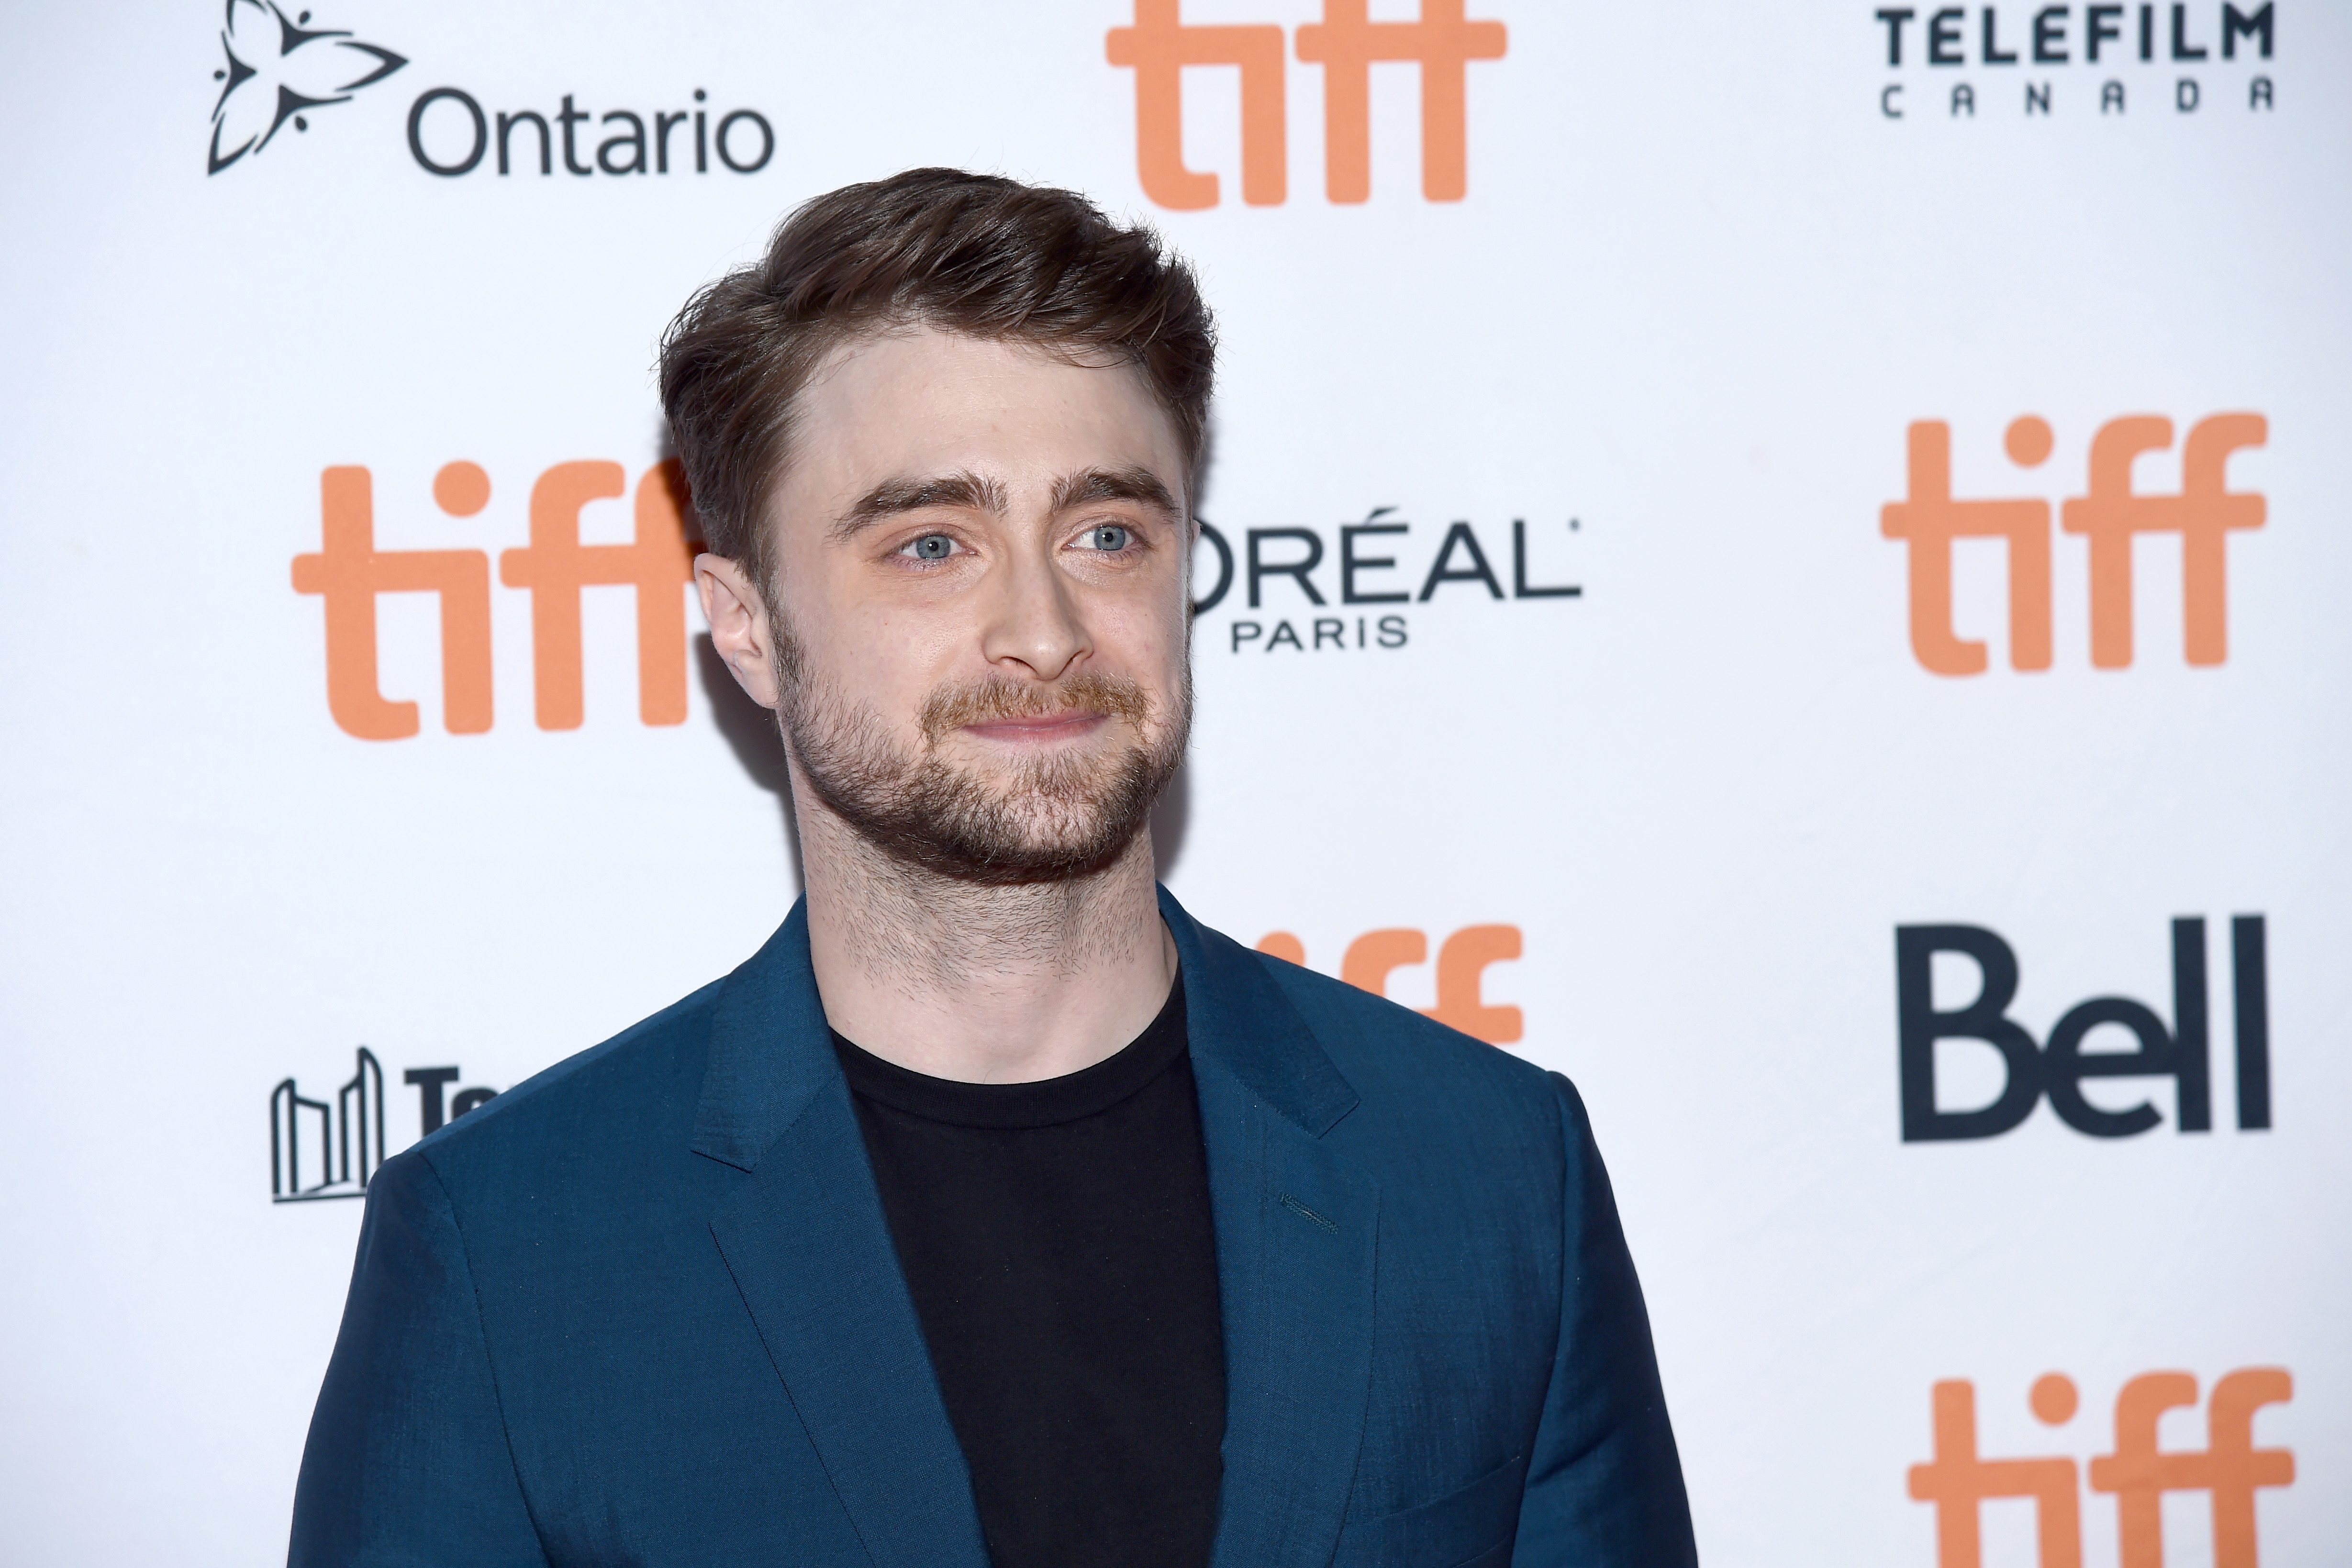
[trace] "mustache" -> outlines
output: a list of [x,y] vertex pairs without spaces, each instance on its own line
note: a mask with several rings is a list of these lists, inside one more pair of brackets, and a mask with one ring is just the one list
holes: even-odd
[[1042,684],[999,676],[968,685],[940,687],[926,700],[918,720],[927,740],[934,744],[953,730],[972,724],[1051,717],[1075,712],[1123,717],[1140,729],[1148,725],[1153,706],[1141,684],[1125,676],[1086,671],[1059,681]]

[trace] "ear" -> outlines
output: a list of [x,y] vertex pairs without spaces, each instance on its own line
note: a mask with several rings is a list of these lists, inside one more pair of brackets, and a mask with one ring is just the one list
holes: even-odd
[[773,667],[773,632],[765,603],[741,566],[731,559],[706,552],[697,556],[694,564],[695,580],[715,647],[745,693],[762,707],[774,710],[782,701]]

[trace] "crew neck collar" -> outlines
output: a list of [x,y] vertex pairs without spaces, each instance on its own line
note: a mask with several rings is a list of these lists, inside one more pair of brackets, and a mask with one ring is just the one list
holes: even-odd
[[1013,1129],[1056,1125],[1095,1115],[1130,1097],[1164,1072],[1187,1051],[1183,979],[1180,971],[1158,1016],[1137,1038],[1112,1056],[1076,1072],[1034,1082],[1010,1083],[963,1082],[912,1071],[866,1051],[836,1031],[828,1031],[849,1086],[856,1094],[925,1120],[972,1128]]

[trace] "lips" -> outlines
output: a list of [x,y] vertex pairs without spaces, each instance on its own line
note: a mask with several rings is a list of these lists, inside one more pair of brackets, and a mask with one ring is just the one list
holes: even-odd
[[925,737],[934,744],[959,730],[1011,742],[1042,742],[1085,734],[1108,716],[1124,717],[1140,732],[1149,728],[1152,705],[1139,684],[1128,677],[1084,670],[1063,682],[1049,685],[998,677],[970,685],[941,686],[926,702],[919,721]]
[[1104,721],[1106,715],[1084,710],[1072,710],[1055,715],[992,720],[970,724],[962,727],[966,731],[991,739],[1017,741],[1053,740],[1089,732]]

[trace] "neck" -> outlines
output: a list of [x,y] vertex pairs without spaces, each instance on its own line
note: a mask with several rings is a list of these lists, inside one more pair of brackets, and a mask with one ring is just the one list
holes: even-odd
[[803,788],[795,769],[793,778],[814,971],[831,1027],[865,1050],[915,1072],[967,1082],[1027,1082],[1077,1071],[1114,1054],[1143,1031],[1162,1007],[1176,970],[1175,947],[1158,910],[1150,839],[1139,832],[1114,862],[1087,875],[1059,882],[1004,886],[968,883],[908,864],[875,848]]

